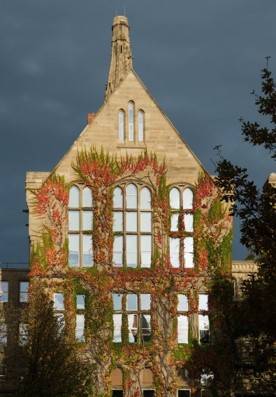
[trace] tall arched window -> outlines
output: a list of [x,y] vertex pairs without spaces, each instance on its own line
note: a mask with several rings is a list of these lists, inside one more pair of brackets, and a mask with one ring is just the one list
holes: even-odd
[[128,137],[129,141],[133,142],[134,140],[134,103],[133,101],[129,101],[128,106]]
[[137,187],[135,184],[131,183],[123,187],[116,187],[113,192],[113,230],[114,234],[113,253],[113,265],[119,267],[125,266],[134,268],[139,267],[149,268],[151,265],[152,241],[152,220],[151,191],[146,187]]
[[144,131],[145,125],[144,127],[145,121],[145,117],[144,112],[143,110],[139,110],[138,113],[138,142],[143,142],[144,140]]
[[170,229],[170,257],[171,265],[176,268],[182,267],[186,268],[190,268],[194,267],[193,225],[193,191],[189,188],[177,187],[173,187],[170,191],[171,226]]
[[123,143],[125,140],[125,114],[124,110],[120,109],[118,113],[118,138],[121,143]]
[[68,224],[68,234],[69,256],[69,266],[74,267],[83,266],[88,267],[93,265],[93,244],[92,240],[93,222],[93,205],[91,188],[85,187],[81,190],[76,186],[71,186],[69,193]]

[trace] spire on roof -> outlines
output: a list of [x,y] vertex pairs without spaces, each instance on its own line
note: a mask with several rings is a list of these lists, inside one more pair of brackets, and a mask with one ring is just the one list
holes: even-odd
[[112,32],[112,45],[111,60],[107,84],[105,96],[107,98],[117,87],[120,83],[126,76],[132,68],[132,56],[130,39],[129,30],[129,26],[127,17],[123,16],[117,16],[113,19]]

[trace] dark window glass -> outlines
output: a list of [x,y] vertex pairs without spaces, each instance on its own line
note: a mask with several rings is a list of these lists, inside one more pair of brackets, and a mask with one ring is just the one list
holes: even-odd
[[178,390],[178,397],[190,397],[191,393],[190,395],[190,390]]
[[113,390],[112,393],[112,397],[123,397],[123,391],[121,390]]
[[155,395],[155,391],[153,390],[144,390],[143,393],[143,397],[154,397]]

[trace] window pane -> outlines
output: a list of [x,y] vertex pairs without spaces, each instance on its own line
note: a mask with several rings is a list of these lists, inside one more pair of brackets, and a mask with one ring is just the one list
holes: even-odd
[[8,302],[8,294],[9,286],[7,281],[1,281],[0,288],[1,286],[0,295],[0,302]]
[[148,268],[152,267],[151,266],[151,252],[152,240],[151,236],[140,236],[140,241],[141,259],[141,267]]
[[182,294],[178,294],[178,303],[177,310],[180,311],[188,311],[188,301],[187,296]]
[[199,294],[199,310],[206,310],[207,312],[208,308],[208,294]]
[[193,191],[191,189],[187,188],[183,191],[183,208],[186,209],[193,209]]
[[55,317],[57,320],[58,327],[59,329],[58,328],[59,335],[63,330],[65,325],[65,321],[64,314],[62,313],[55,313]]
[[209,341],[210,334],[209,329],[209,319],[208,315],[200,315],[198,316],[199,324],[199,332],[200,342],[203,343],[208,343]]
[[137,303],[137,295],[135,294],[127,294],[127,298],[126,303],[127,311],[137,311],[138,306]]
[[170,207],[173,209],[180,209],[180,193],[178,189],[176,188],[172,188],[170,191]]
[[113,208],[122,208],[123,206],[123,196],[122,189],[118,187],[116,187],[113,192]]
[[92,236],[90,235],[83,235],[83,253],[82,262],[83,266],[88,266],[86,267],[92,266],[93,262],[93,253],[92,240]]
[[19,301],[22,302],[27,302],[28,300],[28,294],[29,282],[20,282],[20,292]]
[[63,293],[54,293],[54,309],[57,310],[64,310],[64,297]]
[[141,316],[141,332],[142,340],[145,341],[149,341],[151,338],[151,315],[147,315],[143,314]]
[[93,216],[93,212],[91,211],[83,211],[82,214],[82,230],[87,231],[91,231],[93,227],[92,226]]
[[124,396],[123,391],[124,390],[112,390],[112,397],[122,397]]
[[84,342],[85,340],[84,332],[85,324],[85,318],[84,314],[77,314],[76,317],[76,328],[75,332],[76,340],[79,342]]
[[129,133],[129,141],[134,141],[134,103],[130,101],[128,104],[128,115]]
[[76,308],[79,310],[84,310],[85,308],[85,295],[81,294],[77,294],[76,297]]
[[149,294],[140,294],[140,307],[141,305],[140,309],[143,310],[150,310],[151,306],[151,295]]
[[192,268],[194,267],[193,258],[193,238],[191,237],[187,237],[185,238],[184,239],[184,258],[185,268]]
[[149,212],[141,212],[140,215],[140,231],[143,232],[151,232],[152,220],[152,214]]
[[126,231],[129,232],[137,232],[137,212],[126,212]]
[[171,231],[178,231],[178,225],[179,213],[175,213],[177,214],[172,214],[171,217]]
[[123,212],[113,212],[113,230],[114,232],[123,231]]
[[193,215],[191,214],[184,214],[184,221],[185,231],[188,232],[193,232]]
[[85,207],[92,207],[92,192],[90,188],[86,187],[83,189],[82,196],[82,206]]
[[144,140],[144,112],[141,110],[139,110],[138,115],[138,140],[139,142],[143,142]]
[[170,238],[170,259],[172,267],[178,268],[180,266],[179,255],[180,239],[178,238]]
[[143,397],[154,397],[155,395],[155,391],[153,390],[143,390]]
[[125,112],[123,110],[119,110],[118,115],[118,137],[119,141],[123,143],[125,139]]
[[113,342],[118,343],[120,343],[122,340],[121,334],[122,324],[122,314],[113,314]]
[[70,235],[68,236],[69,240],[69,265],[72,266],[78,266],[79,264],[79,235]]
[[130,343],[134,343],[137,342],[137,324],[138,326],[137,315],[135,314],[128,314],[128,329],[129,341]]
[[123,260],[123,237],[121,236],[116,236],[114,237],[113,248],[113,262],[115,266],[122,266]]
[[70,231],[79,231],[79,211],[69,211],[69,224],[68,226]]
[[145,210],[151,209],[151,193],[149,189],[147,188],[142,188],[140,194],[140,209]]
[[126,235],[126,262],[128,267],[137,267],[137,236]]
[[72,208],[78,208],[80,206],[79,199],[79,190],[76,186],[72,186],[70,189],[69,194],[69,207]]
[[137,207],[137,189],[135,185],[133,184],[129,184],[126,188],[126,207],[129,209],[136,209]]
[[121,294],[114,293],[112,294],[113,304],[113,310],[116,311],[121,311],[122,309],[122,299],[123,295]]
[[177,325],[177,331],[178,339],[178,343],[188,343],[188,317],[183,315],[179,315],[177,319],[178,320]]

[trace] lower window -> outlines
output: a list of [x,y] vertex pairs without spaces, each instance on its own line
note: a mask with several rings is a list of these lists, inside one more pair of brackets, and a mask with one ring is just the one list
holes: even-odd
[[112,397],[123,397],[123,390],[112,390]]
[[147,389],[149,390],[143,390],[143,397],[154,397],[155,395],[155,391],[153,390]]

